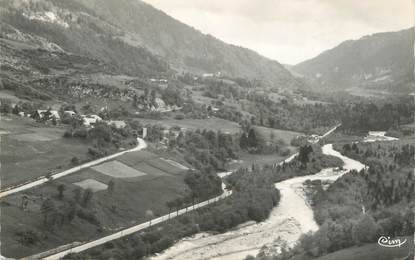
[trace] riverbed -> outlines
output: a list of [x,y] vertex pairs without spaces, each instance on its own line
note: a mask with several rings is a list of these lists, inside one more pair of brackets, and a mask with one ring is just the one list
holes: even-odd
[[199,260],[204,259],[227,260],[240,260],[249,255],[255,256],[263,246],[273,248],[277,248],[283,244],[291,246],[298,240],[301,235],[310,231],[316,231],[318,226],[314,219],[313,212],[310,206],[308,205],[302,189],[304,181],[309,180],[319,180],[334,181],[344,174],[353,169],[360,170],[366,167],[362,163],[344,156],[334,150],[332,144],[326,144],[322,149],[324,154],[339,157],[344,163],[343,170],[339,170],[332,168],[325,169],[314,175],[298,177],[274,184],[280,190],[281,198],[279,205],[272,210],[269,217],[266,221],[259,223],[249,222],[231,231],[222,234],[214,235],[203,233],[183,239],[167,250],[159,255],[151,258],[154,260],[164,260],[171,259],[186,260],[190,259]]

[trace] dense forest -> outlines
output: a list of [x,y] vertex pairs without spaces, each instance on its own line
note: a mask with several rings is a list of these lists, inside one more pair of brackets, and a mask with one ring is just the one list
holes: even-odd
[[392,128],[398,127],[399,125],[411,123],[414,117],[414,108],[412,102],[407,102],[405,103],[376,105],[372,103],[368,104],[358,103],[360,104],[354,104],[347,107],[342,112],[341,119],[343,131],[350,134],[353,133],[366,133],[369,131],[386,131]]

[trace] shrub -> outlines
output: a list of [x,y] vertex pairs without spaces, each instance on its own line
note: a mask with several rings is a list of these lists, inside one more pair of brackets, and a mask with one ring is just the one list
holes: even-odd
[[40,241],[39,238],[38,234],[32,230],[27,230],[23,231],[15,232],[18,237],[18,239],[17,240],[23,245],[27,246],[34,245]]

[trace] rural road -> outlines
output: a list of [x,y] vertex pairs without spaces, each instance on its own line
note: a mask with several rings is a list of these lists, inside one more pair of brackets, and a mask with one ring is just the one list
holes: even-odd
[[[234,230],[226,232],[222,234],[214,235],[202,233],[190,238],[185,238],[159,255],[151,258],[151,260],[171,260],[169,259],[182,260],[192,259],[199,260],[205,259],[220,260],[226,260],[243,259],[248,255],[256,255],[264,245],[273,248],[278,247],[285,243],[290,246],[294,244],[302,234],[312,231],[316,231],[318,226],[314,219],[313,210],[308,204],[302,190],[303,184],[306,180],[312,180],[333,181],[353,169],[360,170],[366,166],[359,162],[346,157],[334,150],[330,143],[322,148],[324,154],[338,157],[344,162],[343,171],[336,171],[332,168],[324,169],[315,175],[311,175],[292,178],[275,184],[275,187],[280,190],[281,198],[279,205],[272,210],[269,217],[266,221],[258,223],[250,222]],[[286,160],[292,160],[291,157]]]
[[138,145],[134,148],[113,154],[96,160],[92,161],[86,163],[69,169],[53,175],[49,178],[44,176],[32,182],[26,183],[22,185],[17,186],[6,189],[0,192],[0,198],[6,197],[6,196],[26,190],[40,185],[45,183],[51,180],[60,178],[76,172],[86,168],[88,168],[104,162],[115,158],[124,154],[132,152],[139,151],[146,148],[147,146],[146,142],[142,138],[137,138]]
[[[103,244],[113,240],[115,240],[131,234],[145,229],[150,226],[150,221],[149,221],[120,231],[110,235],[100,238],[96,240],[87,242],[65,250],[58,252],[60,253],[53,254],[43,258],[47,260],[52,260],[59,259],[68,254],[73,253],[78,253]],[[231,195],[233,191],[227,191],[224,183],[222,183],[222,188],[224,192],[219,196],[206,201],[202,202],[190,207],[179,210],[177,214],[171,214],[170,218],[173,218],[179,216],[188,212],[205,206],[218,201],[227,197]],[[164,216],[151,220],[152,225],[160,223],[169,220],[169,214]],[[233,172],[224,172],[222,173],[218,173],[218,177],[224,178]],[[294,159],[298,154],[294,154],[281,163],[288,162]],[[146,147],[146,143],[142,140],[144,144],[140,147],[140,140],[138,145],[136,150],[140,150]],[[104,161],[115,157],[121,155],[122,153],[114,155],[110,158],[102,158]],[[339,127],[337,126],[332,129],[328,132],[331,133]],[[101,161],[94,163],[93,165],[103,162]],[[88,167],[92,165],[89,164],[83,168]],[[123,152],[131,152],[131,150]]]
[[[208,205],[214,203],[227,197],[231,195],[232,191],[226,190],[226,186],[222,181],[222,187],[223,193],[219,196],[188,207],[180,210],[175,214],[167,214],[163,216],[156,218],[144,223],[128,228],[115,233],[83,244],[60,252],[43,258],[41,259],[50,260],[57,260],[63,257],[68,254],[73,253],[78,253],[103,244],[129,235],[147,228],[151,225],[159,224],[168,220]],[[233,172],[225,172],[223,173],[218,173],[219,177],[223,178],[227,176]],[[31,259],[29,258],[22,258],[25,259]]]

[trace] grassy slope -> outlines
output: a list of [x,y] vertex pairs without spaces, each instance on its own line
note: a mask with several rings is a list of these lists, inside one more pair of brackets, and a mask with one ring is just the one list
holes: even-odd
[[[166,202],[182,195],[187,187],[183,180],[184,176],[183,172],[170,167],[169,172],[163,171],[147,164],[143,166],[149,158],[154,166],[162,167],[155,158],[155,154],[136,152],[137,160],[132,160],[131,156],[119,160],[126,161],[129,165],[148,173],[148,175],[135,178],[121,179],[112,179],[115,183],[114,193],[110,196],[106,190],[94,193],[93,204],[87,209],[92,209],[104,228],[101,233],[97,227],[78,217],[70,224],[66,224],[62,227],[57,228],[52,232],[45,232],[46,238],[42,237],[40,243],[32,246],[24,246],[17,242],[16,231],[34,230],[40,233],[43,229],[42,224],[43,218],[40,211],[41,196],[52,198],[57,206],[63,203],[57,199],[57,186],[64,183],[67,187],[64,201],[73,198],[73,192],[77,187],[73,183],[88,179],[94,179],[103,183],[108,183],[112,178],[89,169],[80,172],[43,185],[38,188],[7,197],[2,204],[2,231],[1,235],[2,243],[2,254],[11,257],[21,257],[30,255],[65,244],[75,241],[83,241],[102,236],[120,228],[129,226],[146,221],[145,211],[151,209],[156,216],[169,213]],[[24,193],[29,196],[29,211],[20,210],[21,197]]]
[[[257,130],[265,140],[266,141],[272,142],[276,142],[280,140],[283,140],[285,144],[289,145],[291,141],[291,140],[300,135],[303,135],[303,133],[285,130],[282,130],[270,128],[265,127],[255,126],[255,130]],[[275,138],[271,138],[271,133],[273,133],[274,137]]]
[[[10,134],[1,136],[2,148],[0,159],[2,163],[1,186],[5,187],[31,180],[39,176],[43,176],[52,171],[63,171],[61,169],[73,167],[70,163],[71,158],[76,156],[81,160],[87,159],[88,144],[75,140],[67,140],[62,138],[64,131],[62,128],[48,128],[43,125],[39,125],[30,119],[17,118],[13,116],[2,116],[0,130],[8,132]],[[36,137],[44,139],[46,141],[35,141]]]

